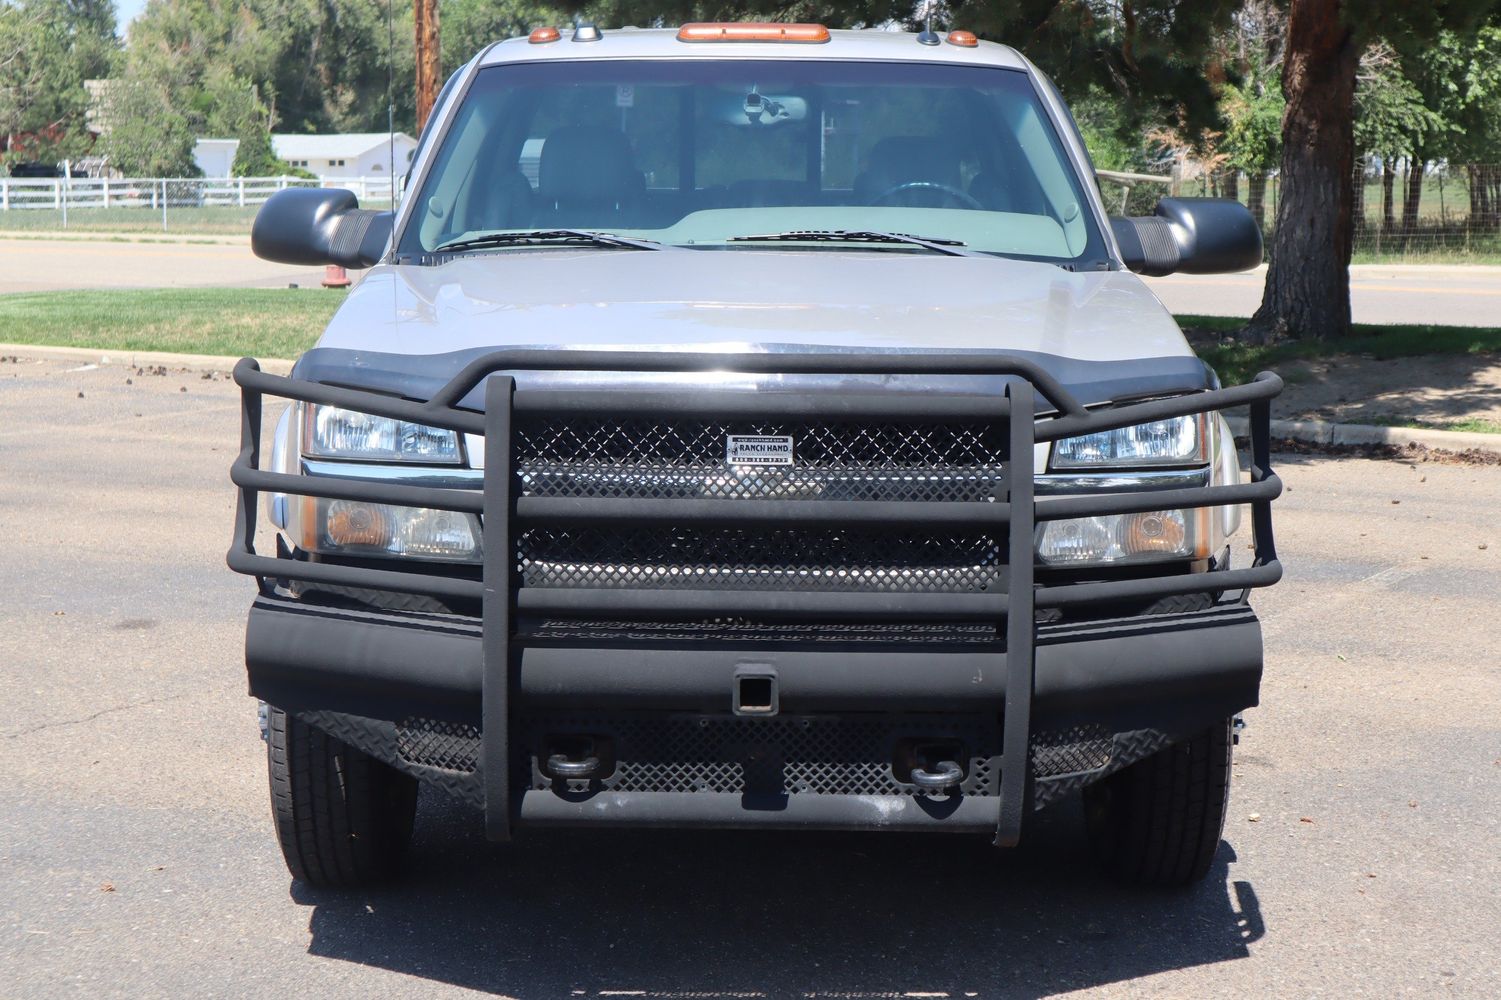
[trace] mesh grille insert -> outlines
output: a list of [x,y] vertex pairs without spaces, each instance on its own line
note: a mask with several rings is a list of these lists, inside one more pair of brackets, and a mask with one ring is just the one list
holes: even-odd
[[[1003,487],[1004,432],[983,423],[937,425],[882,423],[870,424],[761,421],[642,420],[568,417],[523,419],[517,422],[515,448],[523,495],[652,498],[757,498],[850,500],[979,501],[994,499]],[[731,435],[785,435],[793,438],[793,466],[730,466],[726,464],[726,439]]]
[[523,585],[547,587],[746,590],[856,591],[977,593],[994,592],[1001,583],[1000,547],[996,537],[984,535],[933,535],[829,529],[643,528],[602,529],[569,527],[528,529],[518,537],[518,565]]
[[761,622],[738,618],[688,622],[670,622],[595,620],[542,620],[525,626],[522,632],[527,638],[575,642],[649,641],[779,642],[818,643],[883,642],[950,644],[999,643],[1000,635],[996,625],[951,623],[802,624]]
[[531,718],[526,728],[532,761],[531,787],[541,791],[556,787],[537,765],[551,738],[569,734],[587,734],[608,740],[611,768],[600,780],[567,782],[569,789],[581,790],[593,787],[625,792],[708,793],[812,795],[914,795],[914,786],[897,780],[891,765],[899,739],[953,739],[964,751],[965,780],[959,788],[963,795],[989,796],[999,748],[994,728],[980,719],[903,717],[862,719],[805,716],[750,720],[729,716],[555,716]]

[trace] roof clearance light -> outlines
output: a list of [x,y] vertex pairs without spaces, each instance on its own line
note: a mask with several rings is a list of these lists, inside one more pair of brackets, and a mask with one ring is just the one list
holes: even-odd
[[528,39],[531,44],[544,44],[559,41],[561,36],[559,30],[555,27],[540,27],[531,32]]
[[955,30],[950,32],[947,37],[947,41],[951,44],[963,47],[978,47],[978,38],[973,32],[965,30]]
[[822,24],[751,22],[739,23],[693,23],[682,25],[676,37],[683,42],[762,42],[825,43],[830,40],[829,30]]

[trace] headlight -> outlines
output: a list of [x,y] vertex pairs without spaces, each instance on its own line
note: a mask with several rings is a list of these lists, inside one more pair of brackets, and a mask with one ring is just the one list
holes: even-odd
[[1039,526],[1037,534],[1037,557],[1042,564],[1051,566],[1092,565],[1115,565],[1176,559],[1203,558],[1209,554],[1214,533],[1209,511],[1201,510],[1169,510],[1069,519],[1047,522]]
[[306,404],[302,422],[303,431],[302,454],[310,457],[436,464],[459,464],[461,459],[457,434],[450,430],[318,404]]
[[362,501],[305,497],[298,506],[299,519],[294,535],[303,549],[314,552],[360,556],[391,557],[444,561],[479,562],[482,556],[478,518],[468,513],[392,505]]
[[1113,466],[1185,465],[1207,463],[1207,415],[1199,414],[1161,420],[1060,440],[1053,447],[1051,463],[1054,468],[1069,468]]

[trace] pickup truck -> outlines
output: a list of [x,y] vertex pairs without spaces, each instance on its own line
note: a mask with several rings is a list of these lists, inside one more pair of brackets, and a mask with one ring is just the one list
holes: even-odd
[[[488,47],[451,76],[424,131],[396,211],[363,210],[348,190],[287,189],[266,202],[253,225],[254,252],[276,262],[368,268],[288,378],[239,362],[243,416],[232,568],[257,580],[245,641],[250,694],[260,701],[276,830],[293,877],[316,886],[361,886],[396,874],[410,843],[420,782],[471,804],[496,842],[526,827],[668,827],[953,833],[1017,845],[1037,810],[1082,795],[1091,848],[1105,872],[1138,885],[1183,885],[1204,877],[1220,844],[1239,714],[1258,702],[1263,643],[1248,594],[1279,579],[1269,505],[1282,488],[1268,461],[1273,374],[1224,388],[1137,275],[1243,270],[1261,262],[1262,239],[1247,210],[1231,200],[1164,198],[1150,217],[1107,217],[1081,136],[1053,83],[1020,53],[965,32],[830,31],[820,25],[735,23],[656,29],[544,28]],[[1220,411],[1249,408],[1247,468]]]

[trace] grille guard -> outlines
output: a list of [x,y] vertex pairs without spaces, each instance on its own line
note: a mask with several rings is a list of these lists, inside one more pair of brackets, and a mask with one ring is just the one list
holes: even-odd
[[[1283,388],[1279,376],[1265,372],[1241,386],[1089,410],[1048,372],[1030,360],[1002,355],[695,354],[513,350],[474,359],[427,402],[264,373],[250,357],[237,363],[232,376],[242,389],[241,448],[230,473],[238,490],[234,536],[226,561],[233,571],[255,576],[262,593],[272,593],[271,578],[478,600],[483,611],[482,771],[487,835],[493,840],[509,838],[513,791],[509,788],[515,620],[522,613],[581,619],[622,616],[671,622],[709,617],[748,617],[787,622],[871,623],[891,620],[1005,623],[1006,688],[996,844],[1009,847],[1018,841],[1029,795],[1029,751],[1037,609],[1236,590],[1270,586],[1281,578],[1269,507],[1283,487],[1270,465],[1270,402]],[[897,419],[914,422],[977,419],[1006,423],[1009,458],[1003,473],[1004,499],[993,502],[719,498],[665,500],[599,497],[517,496],[511,457],[514,413],[600,413],[712,418],[756,416]],[[548,588],[519,586],[513,555],[520,525],[646,525],[666,523],[708,526],[846,525],[1008,530],[1004,592],[991,594]],[[484,491],[276,473],[260,469],[263,396],[344,407],[485,437]],[[481,515],[483,523],[482,580],[268,557],[255,553],[257,493],[262,491],[423,507]],[[1036,498],[1033,491],[1033,445],[1150,421],[1248,405],[1252,458],[1250,483],[1173,490]],[[1032,544],[1037,521],[1249,503],[1255,559],[1248,568],[1103,582],[1038,585]],[[512,372],[531,370],[678,372],[736,371],[749,374],[938,375],[1010,376],[1004,395],[930,397],[829,390],[802,393],[688,392],[516,388]],[[483,382],[484,413],[458,407]],[[1038,422],[1038,395],[1051,407],[1051,417]]]

